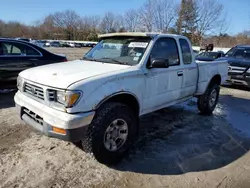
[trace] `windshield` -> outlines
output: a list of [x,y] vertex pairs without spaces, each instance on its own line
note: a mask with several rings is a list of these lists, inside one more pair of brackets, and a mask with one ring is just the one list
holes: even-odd
[[151,39],[152,38],[146,37],[113,37],[109,38],[106,38],[101,41],[91,50],[82,58],[84,59],[108,63],[120,64],[129,65],[137,65],[140,61],[144,54],[149,43]]
[[204,57],[211,58],[215,59],[218,58],[219,54],[220,53],[214,52],[203,52],[199,54],[198,57]]
[[250,48],[233,48],[231,49],[227,52],[226,57],[229,57],[242,58],[250,59]]

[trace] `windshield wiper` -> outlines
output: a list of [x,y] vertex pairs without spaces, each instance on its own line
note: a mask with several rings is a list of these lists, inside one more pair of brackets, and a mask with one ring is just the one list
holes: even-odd
[[94,61],[98,61],[97,60],[93,58],[83,57],[82,60]]
[[130,65],[126,62],[122,62],[112,58],[108,58],[106,57],[104,58],[96,59],[97,61],[102,60],[110,60],[119,64],[126,65]]

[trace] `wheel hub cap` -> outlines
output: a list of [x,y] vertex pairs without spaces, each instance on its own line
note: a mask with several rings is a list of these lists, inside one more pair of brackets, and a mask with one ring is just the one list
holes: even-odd
[[117,119],[113,121],[107,128],[104,135],[104,146],[110,151],[116,151],[123,146],[127,139],[128,133],[128,126],[126,122],[122,119]]
[[209,103],[210,107],[214,106],[216,102],[217,96],[217,91],[214,89],[211,93]]

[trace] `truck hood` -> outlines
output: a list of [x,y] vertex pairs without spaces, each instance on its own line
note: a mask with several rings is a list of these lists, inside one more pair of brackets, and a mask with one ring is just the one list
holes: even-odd
[[122,65],[107,63],[89,61],[79,60],[75,60],[75,61],[59,63],[42,66],[37,67],[29,69],[22,71],[19,75],[25,79],[29,80],[33,82],[48,86],[57,88],[66,89],[70,85],[81,80],[108,73],[125,69],[131,67],[127,65]]

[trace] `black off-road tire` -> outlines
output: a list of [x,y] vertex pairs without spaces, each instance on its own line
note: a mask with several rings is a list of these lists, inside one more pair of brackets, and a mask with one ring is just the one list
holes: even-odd
[[[211,115],[217,104],[219,97],[220,87],[219,85],[215,83],[211,83],[210,86],[209,86],[204,94],[198,97],[198,103],[197,101],[198,108],[201,113],[201,114],[206,115]],[[211,95],[211,93],[215,90],[217,94],[215,104],[211,106],[209,103],[209,102]]]
[[[117,163],[128,153],[128,151],[132,146],[134,142],[136,137],[137,126],[137,119],[136,115],[132,109],[125,105],[121,103],[114,102],[110,102],[105,104],[98,109],[94,118],[90,126],[88,138],[88,144],[95,158],[101,163],[107,164],[109,165]],[[107,150],[104,144],[104,135],[107,128],[112,122],[117,119],[123,119],[127,123],[128,127],[128,134],[126,142],[116,151],[110,152],[112,151]]]

